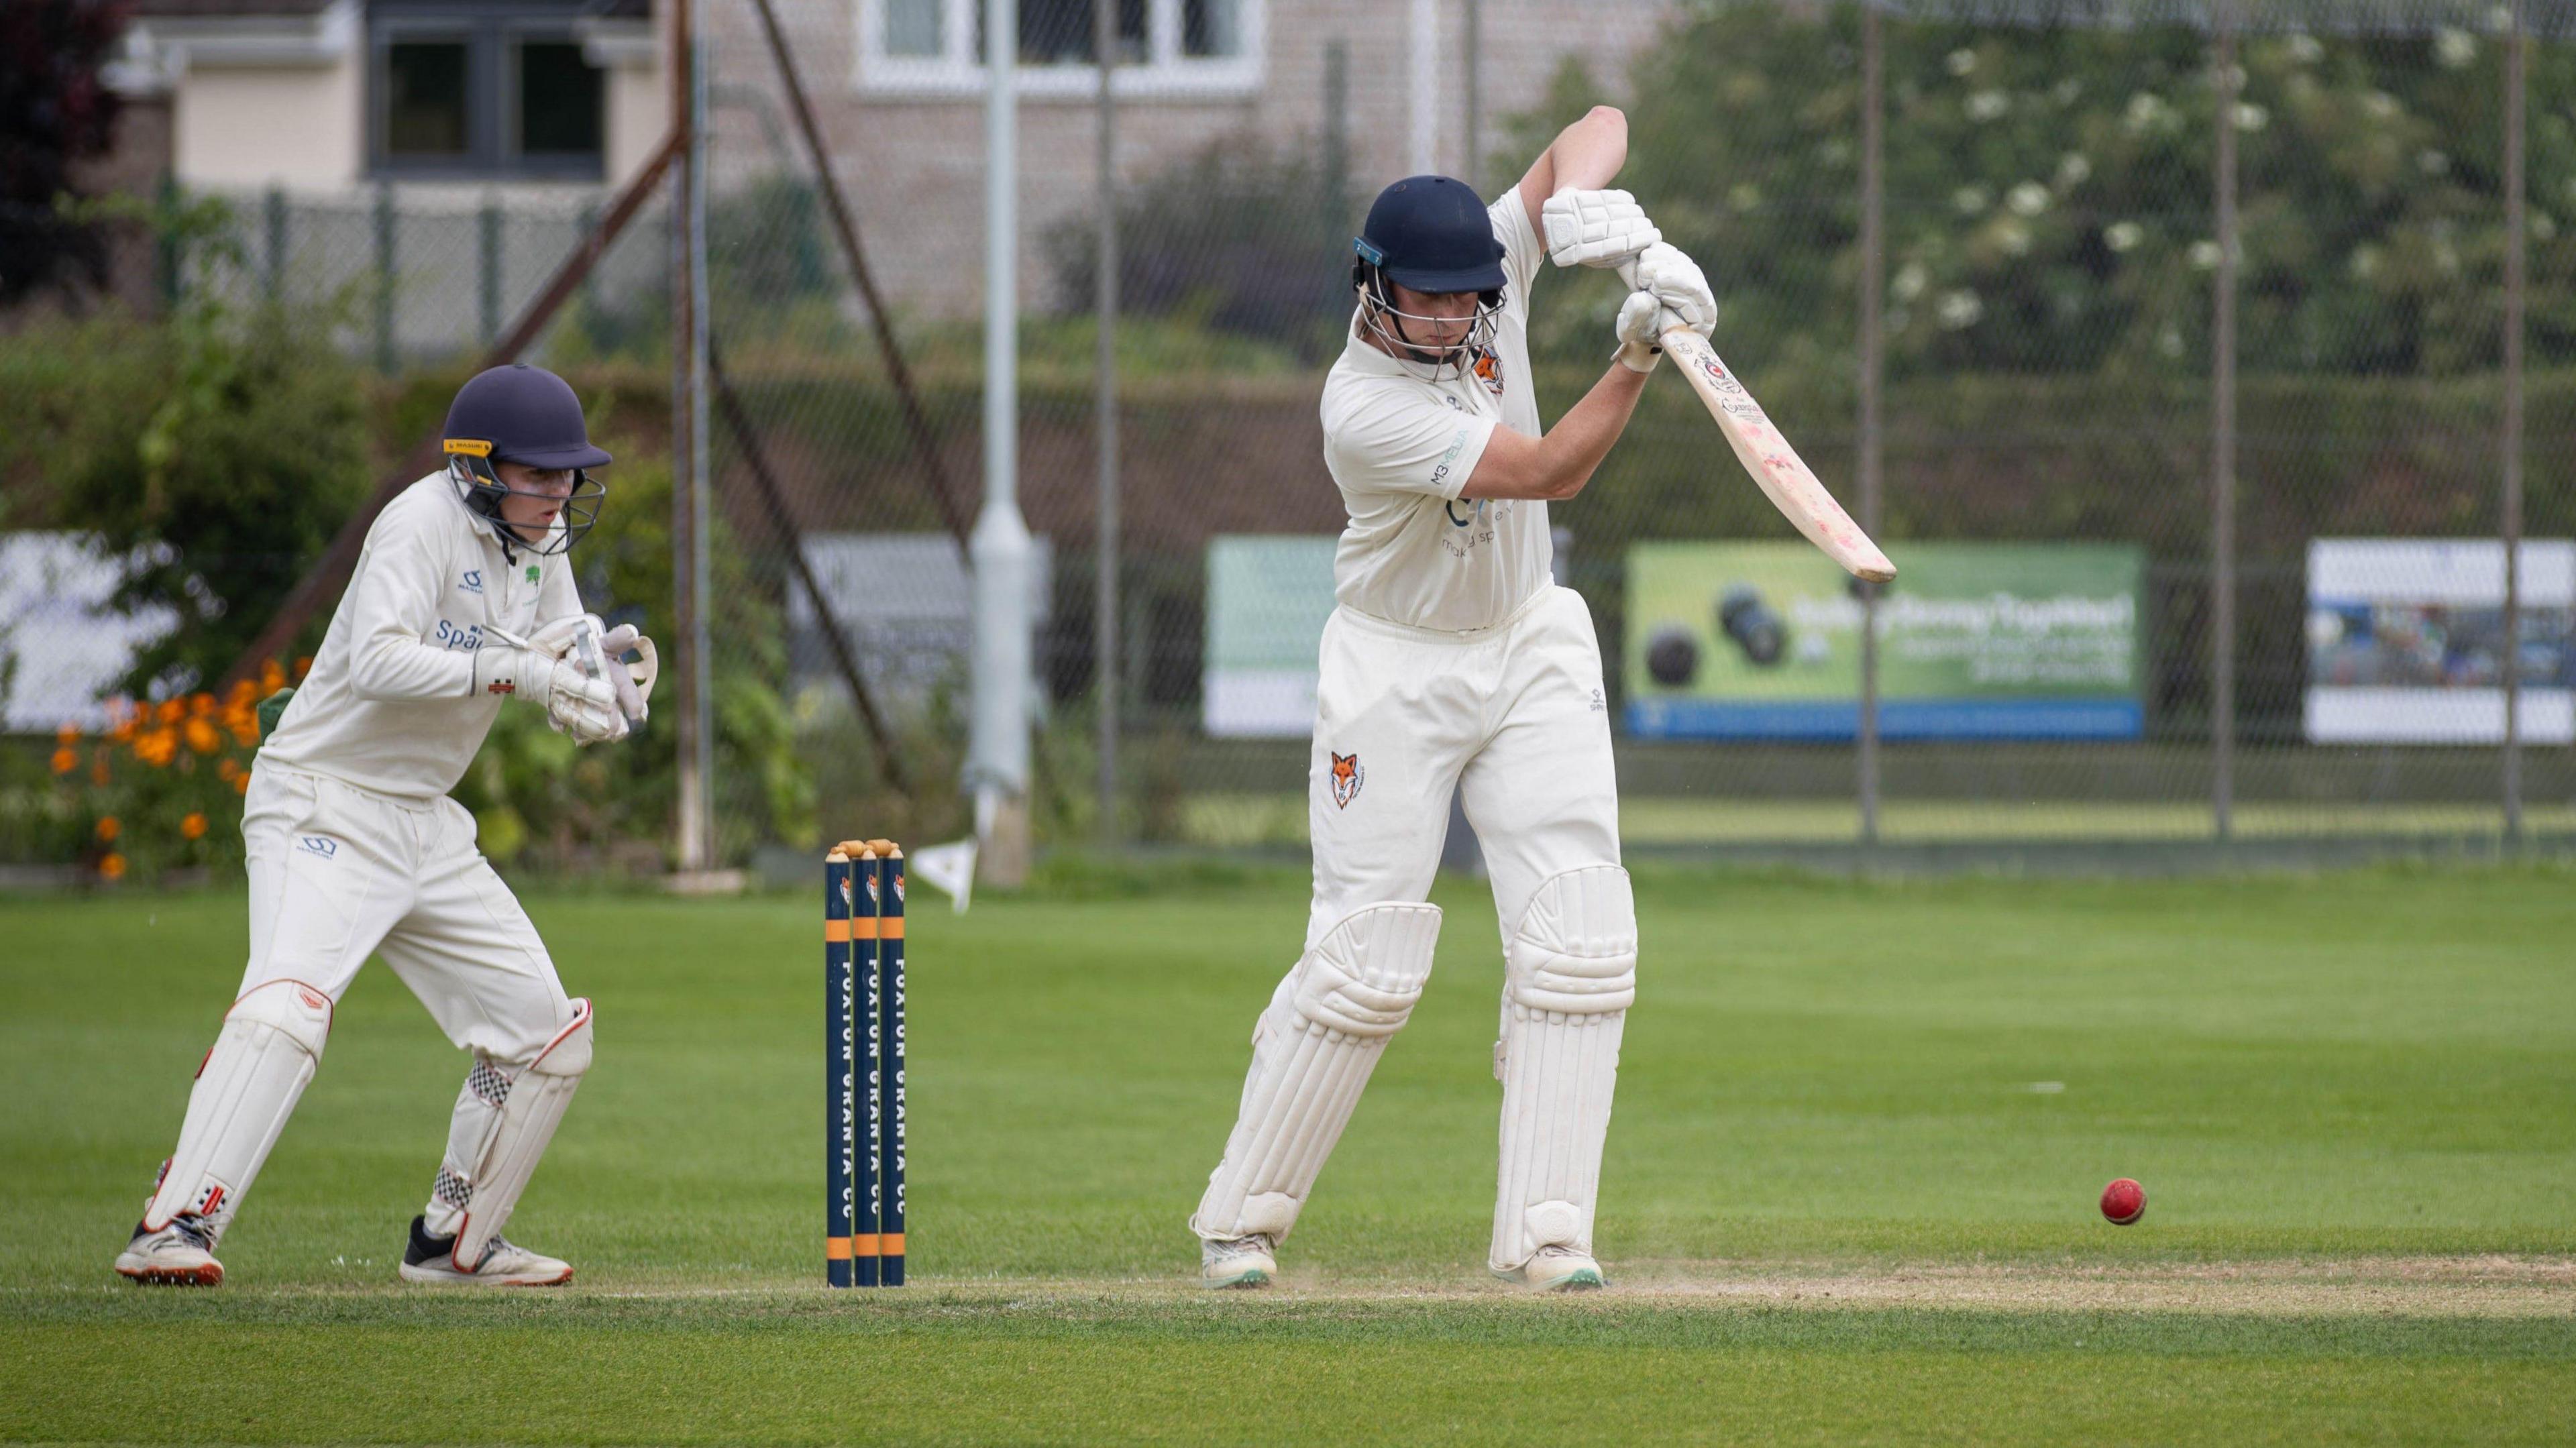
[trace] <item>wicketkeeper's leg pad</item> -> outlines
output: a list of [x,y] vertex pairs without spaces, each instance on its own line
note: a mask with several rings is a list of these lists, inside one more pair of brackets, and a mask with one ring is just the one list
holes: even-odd
[[453,1259],[459,1270],[474,1271],[492,1239],[499,1234],[532,1176],[592,1058],[592,1009],[588,1000],[574,999],[574,1017],[528,1064],[513,1071],[487,1058],[477,1059],[457,1100],[447,1153],[433,1187],[427,1228],[435,1235],[455,1234]]
[[143,1217],[144,1228],[157,1231],[182,1212],[204,1216],[217,1234],[230,1221],[315,1072],[330,1029],[334,1003],[324,991],[301,982],[280,979],[267,982],[244,994],[227,1013],[217,1040],[199,1068],[179,1138]]
[[1495,1071],[1503,1086],[1497,1204],[1490,1264],[1497,1272],[1521,1267],[1543,1246],[1562,1246],[1590,1255],[1595,1203],[1626,1010],[1634,1000],[1638,941],[1630,878],[1619,866],[1604,864],[1565,871],[1541,883],[1506,949],[1506,979]]
[[1203,1239],[1224,1240],[1260,1233],[1284,1240],[1387,1043],[1407,1020],[1430,974],[1441,918],[1438,907],[1419,903],[1385,903],[1362,908],[1335,925],[1292,969],[1256,1025],[1253,1055],[1235,1128],[1190,1226]]

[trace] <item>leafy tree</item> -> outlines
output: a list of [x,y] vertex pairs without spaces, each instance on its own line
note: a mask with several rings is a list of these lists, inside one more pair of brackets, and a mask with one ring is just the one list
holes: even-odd
[[[2185,28],[2020,28],[1886,22],[1887,333],[1892,372],[2197,370],[2205,366],[2216,248],[2211,200],[2217,96],[2208,37]],[[2240,43],[2241,357],[2249,370],[2446,374],[2496,365],[2502,248],[2500,41],[2442,29],[2423,37],[2255,36]],[[1702,259],[1721,295],[1729,354],[1777,364],[1810,355],[1844,368],[1857,321],[1860,72],[1858,10],[1719,3],[1687,14],[1634,64],[1628,185],[1674,241]],[[2557,210],[2576,209],[2576,52],[2533,46],[2530,171],[2535,361],[2576,360],[2576,259],[2554,246]],[[1569,72],[1514,134],[1531,147],[1598,97],[1585,76]],[[1590,350],[1596,318],[1542,315],[1542,348]]]
[[[137,695],[205,686],[233,663],[372,484],[368,389],[354,364],[332,343],[329,311],[269,304],[238,311],[217,300],[225,288],[208,285],[156,326],[111,306],[85,318],[48,321],[20,332],[0,354],[0,474],[18,495],[11,522],[87,533],[128,566],[113,603],[128,612],[166,606],[177,614],[177,627],[139,655],[123,687]],[[196,242],[207,267],[239,266],[239,259],[218,240],[227,224],[221,204],[200,201],[167,221]]]

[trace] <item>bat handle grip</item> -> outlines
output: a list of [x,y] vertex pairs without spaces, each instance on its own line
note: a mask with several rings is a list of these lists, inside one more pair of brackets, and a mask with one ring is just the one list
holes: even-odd
[[[1682,320],[1668,309],[1663,309],[1658,318],[1658,335],[1667,335],[1678,330],[1688,330]],[[1641,289],[1638,283],[1636,262],[1633,258],[1618,265],[1616,271],[1624,284],[1633,292]]]

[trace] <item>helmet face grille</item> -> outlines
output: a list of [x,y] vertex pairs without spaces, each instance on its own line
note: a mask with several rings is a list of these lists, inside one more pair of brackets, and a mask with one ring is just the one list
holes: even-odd
[[[586,469],[574,469],[574,486],[566,497],[508,486],[483,454],[461,451],[451,439],[448,474],[466,508],[483,519],[506,546],[545,557],[565,553],[594,527],[607,487]],[[512,495],[544,499],[559,509],[544,538],[532,543],[505,522],[501,510],[504,499]]]

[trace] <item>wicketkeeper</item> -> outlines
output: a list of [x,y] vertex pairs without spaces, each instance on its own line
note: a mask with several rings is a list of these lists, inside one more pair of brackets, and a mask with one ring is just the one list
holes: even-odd
[[[1369,211],[1353,270],[1358,302],[1345,350],[1327,377],[1322,404],[1325,461],[1349,513],[1336,558],[1336,609],[1324,629],[1310,774],[1314,888],[1304,950],[1259,1018],[1238,1120],[1193,1220],[1209,1286],[1261,1285],[1386,1043],[1409,1017],[1430,972],[1441,912],[1427,903],[1456,789],[1489,864],[1506,965],[1495,1072],[1502,1085],[1499,1180],[1489,1265],[1502,1278],[1540,1288],[1601,1287],[1591,1230],[1624,1016],[1633,998],[1638,942],[1629,879],[1621,866],[1609,717],[1597,640],[1583,599],[1552,582],[1548,502],[1576,497],[1619,435],[1661,353],[1656,340],[1667,316],[1707,333],[1716,307],[1700,268],[1667,244],[1627,192],[1604,189],[1626,158],[1625,117],[1604,106],[1562,132],[1513,189],[1489,207],[1454,178],[1416,175],[1386,188]],[[1604,375],[1552,429],[1541,428],[1527,355],[1527,301],[1543,253],[1560,266],[1635,267],[1634,290],[1616,316],[1617,353]]]
[[409,486],[376,519],[313,667],[258,753],[244,800],[250,955],[239,993],[198,1072],[177,1143],[116,1270],[137,1282],[215,1285],[224,1273],[213,1253],[320,1062],[338,1002],[371,952],[380,954],[472,1063],[456,1100],[446,1151],[405,1248],[399,1275],[416,1282],[552,1286],[571,1279],[568,1263],[515,1245],[500,1235],[592,1058],[592,1007],[566,996],[545,946],[512,894],[477,850],[474,818],[449,797],[503,707],[515,700],[543,709],[551,726],[583,744],[621,739],[643,719],[656,665],[650,641],[582,613],[567,552],[590,528],[606,488],[589,473],[611,457],[588,441],[580,402],[560,377],[517,364],[484,371],[459,390],[444,427],[447,466]]

